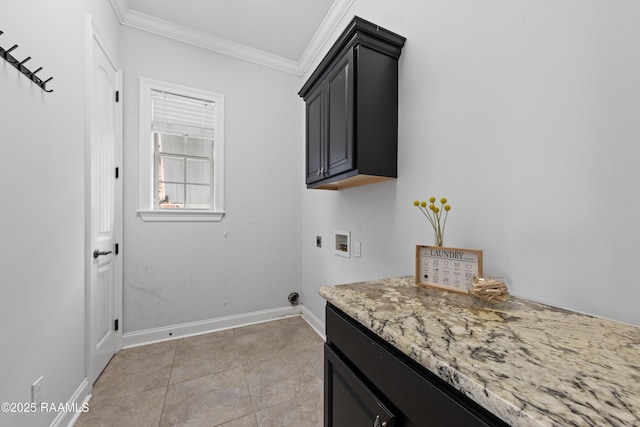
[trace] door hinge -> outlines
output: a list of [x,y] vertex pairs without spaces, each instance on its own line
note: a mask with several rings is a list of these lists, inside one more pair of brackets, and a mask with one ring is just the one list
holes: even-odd
[[119,253],[119,243],[115,243],[115,255],[118,255]]
[[119,177],[119,167],[116,167],[115,170],[115,178],[118,179]]
[[115,94],[115,102],[118,103],[119,101],[119,91],[116,91]]
[[114,330],[117,331],[119,330],[119,319],[115,319],[114,324]]

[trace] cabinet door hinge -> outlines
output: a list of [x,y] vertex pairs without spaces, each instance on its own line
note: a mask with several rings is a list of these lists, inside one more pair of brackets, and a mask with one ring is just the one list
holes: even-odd
[[115,170],[115,178],[118,179],[119,177],[119,167],[116,167]]
[[118,255],[119,253],[119,243],[115,243],[115,255]]
[[115,102],[118,103],[119,101],[119,91],[116,91],[115,94]]
[[117,331],[119,330],[119,319],[115,319],[114,324],[114,330]]

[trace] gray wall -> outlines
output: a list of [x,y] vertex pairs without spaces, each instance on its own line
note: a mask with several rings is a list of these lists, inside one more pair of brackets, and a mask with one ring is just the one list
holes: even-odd
[[[445,246],[483,249],[485,272],[505,275],[514,294],[583,312],[640,325],[640,289],[637,278],[640,202],[637,187],[640,177],[640,54],[636,42],[640,37],[640,4],[632,1],[603,2],[599,1],[407,1],[356,0],[340,28],[355,14],[408,37],[400,62],[399,126],[399,178],[394,182],[336,192],[304,191],[302,199],[302,276],[304,304],[321,317],[324,303],[316,293],[322,285],[414,273],[415,244],[433,244],[433,233],[425,218],[412,205],[413,199],[426,199],[431,195],[448,197],[452,206],[445,234]],[[362,241],[362,259],[333,256],[328,248],[316,249],[315,234],[329,238],[335,228],[351,230],[353,241]],[[303,120],[303,104],[299,101],[299,120]]]
[[[31,402],[31,383],[44,376],[42,398],[44,402],[67,402],[86,378],[85,361],[84,263],[87,253],[84,248],[85,182],[84,144],[85,132],[85,11],[91,12],[112,49],[118,51],[117,22],[108,3],[100,0],[82,2],[63,0],[58,2],[40,1],[32,2],[2,1],[0,12],[2,17],[0,43],[3,48],[20,45],[13,53],[21,60],[32,55],[32,60],[25,64],[32,70],[44,66],[38,77],[55,77],[47,86],[55,92],[45,93],[0,58],[0,176],[3,205],[0,214],[0,323],[4,326],[0,359],[0,402]],[[13,414],[0,413],[0,426],[49,426],[56,416],[55,412]]]
[[[303,125],[298,119],[297,91],[299,84],[298,77],[123,26],[121,36],[121,49],[125,80],[125,121],[124,156],[125,160],[124,243],[124,333],[287,306],[287,295],[294,290],[300,290],[300,186],[302,146],[298,137]],[[138,215],[138,84],[140,76],[218,93],[225,96],[225,216],[221,223],[144,223]]]

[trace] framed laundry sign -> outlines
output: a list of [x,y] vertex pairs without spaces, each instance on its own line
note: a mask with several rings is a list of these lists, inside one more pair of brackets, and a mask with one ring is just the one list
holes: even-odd
[[482,277],[482,250],[478,250],[416,245],[416,284],[433,287],[455,292],[466,293],[468,286],[472,284],[474,277]]

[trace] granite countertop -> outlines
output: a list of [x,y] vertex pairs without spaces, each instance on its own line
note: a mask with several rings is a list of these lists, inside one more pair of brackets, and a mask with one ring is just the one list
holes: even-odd
[[320,288],[320,295],[335,306],[512,426],[640,426],[640,328],[569,311],[522,299],[511,297],[501,308],[488,308],[474,304],[467,295],[452,293],[416,285],[412,276]]

